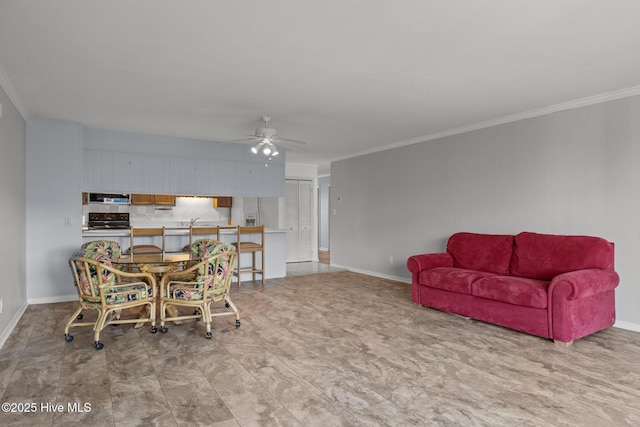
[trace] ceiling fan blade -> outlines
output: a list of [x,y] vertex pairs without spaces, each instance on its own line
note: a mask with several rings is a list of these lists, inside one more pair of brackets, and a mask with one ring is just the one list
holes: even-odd
[[261,139],[262,138],[257,137],[253,137],[227,141],[223,141],[216,144],[217,145],[222,145],[234,143],[253,144],[257,141]]
[[301,148],[305,148],[309,145],[305,142],[288,138],[277,137],[277,140],[273,142],[282,142],[289,143],[292,145],[298,146]]

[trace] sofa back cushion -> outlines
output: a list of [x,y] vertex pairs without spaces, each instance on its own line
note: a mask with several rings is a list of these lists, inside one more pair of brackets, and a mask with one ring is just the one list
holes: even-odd
[[594,268],[612,270],[614,266],[614,244],[602,238],[587,236],[573,236],[540,234],[528,232],[523,232],[515,236],[514,254],[512,258],[510,271],[512,275],[522,277],[544,280],[550,280],[560,274],[577,270]]
[[503,275],[509,275],[509,268],[513,250],[513,235],[496,235],[461,232],[452,235],[449,239],[447,245],[447,251],[453,258],[455,267],[493,273]]

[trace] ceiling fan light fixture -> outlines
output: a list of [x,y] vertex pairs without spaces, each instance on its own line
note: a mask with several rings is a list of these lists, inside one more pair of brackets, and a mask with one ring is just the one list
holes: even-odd
[[262,144],[260,143],[257,144],[251,148],[251,152],[255,154],[257,154],[260,149],[260,148]]
[[272,152],[271,147],[269,145],[265,145],[265,146],[262,151],[265,156],[269,156]]

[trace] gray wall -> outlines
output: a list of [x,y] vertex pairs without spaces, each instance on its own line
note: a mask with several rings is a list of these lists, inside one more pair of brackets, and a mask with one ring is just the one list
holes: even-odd
[[[72,277],[67,262],[70,255],[82,245],[81,163],[82,159],[82,126],[73,122],[46,120],[30,120],[27,125],[27,252],[33,255],[27,258],[27,295],[29,303],[50,302],[68,299],[76,295]],[[70,226],[65,226],[65,217],[70,218]]]
[[26,268],[25,264],[26,250],[26,123],[7,95],[0,85],[0,103],[2,107],[2,116],[0,120],[0,200],[2,200],[2,209],[0,209],[0,234],[3,239],[3,243],[0,247],[0,258],[2,262],[2,278],[0,282],[0,297],[2,301],[2,312],[0,316],[0,348],[26,307]]
[[448,236],[457,231],[492,233],[516,233],[523,231],[546,233],[594,235],[603,237],[616,243],[616,268],[622,278],[617,293],[617,325],[640,331],[640,270],[635,268],[640,252],[640,96],[628,98],[552,114],[331,163],[331,203],[336,212],[331,218],[331,262],[358,271],[410,282],[410,276],[405,267],[407,257],[414,254],[443,251]]

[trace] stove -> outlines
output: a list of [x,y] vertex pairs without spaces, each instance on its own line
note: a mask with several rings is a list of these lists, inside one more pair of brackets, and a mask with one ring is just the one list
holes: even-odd
[[88,224],[89,229],[97,230],[102,229],[130,229],[129,213],[104,213],[100,212],[98,213],[89,213]]

